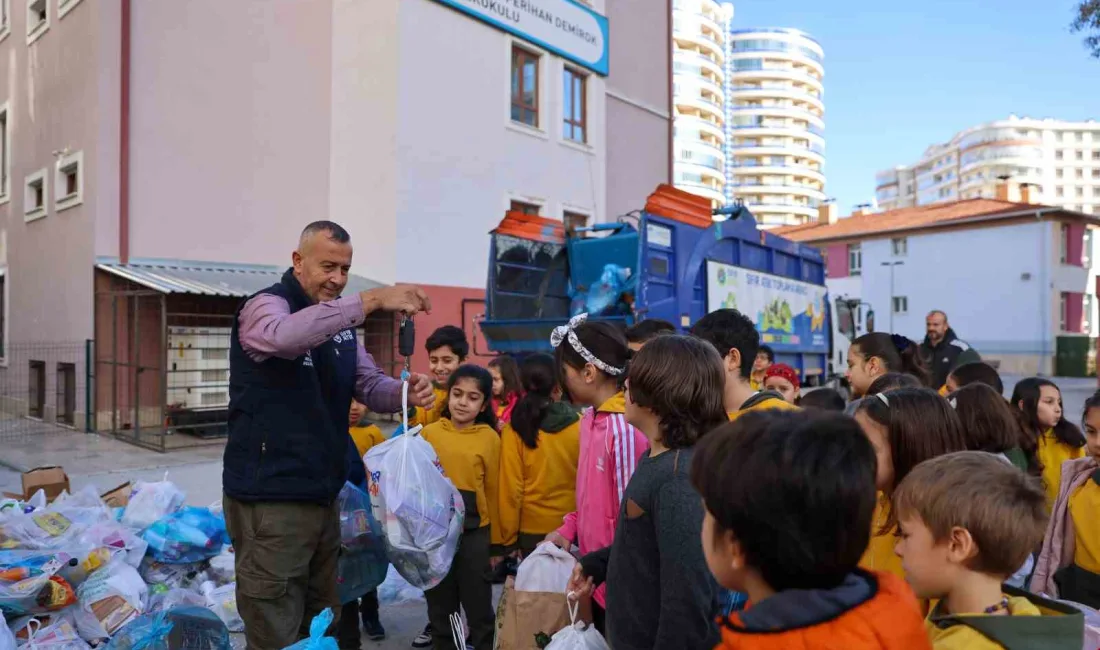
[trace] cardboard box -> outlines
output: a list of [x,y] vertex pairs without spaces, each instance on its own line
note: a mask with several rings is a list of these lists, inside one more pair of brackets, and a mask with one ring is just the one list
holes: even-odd
[[132,492],[132,482],[126,482],[101,495],[102,499],[108,507],[113,508],[127,507],[130,496]]
[[70,481],[63,468],[56,466],[50,466],[36,468],[22,474],[22,482],[23,494],[6,493],[6,496],[17,499],[28,500],[40,489],[44,491],[48,502],[52,502],[63,492],[70,492]]

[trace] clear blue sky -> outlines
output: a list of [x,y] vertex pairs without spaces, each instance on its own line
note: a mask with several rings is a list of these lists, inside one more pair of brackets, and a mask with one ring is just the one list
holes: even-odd
[[792,27],[806,31],[821,43],[825,51],[826,194],[836,199],[842,215],[849,214],[853,205],[873,199],[875,171],[914,162],[928,145],[945,141],[961,129],[1010,115],[1078,120],[1100,117],[1100,60],[1090,58],[1080,35],[1068,32],[1077,2],[1066,0],[930,0],[915,2],[849,0],[735,0],[734,27]]

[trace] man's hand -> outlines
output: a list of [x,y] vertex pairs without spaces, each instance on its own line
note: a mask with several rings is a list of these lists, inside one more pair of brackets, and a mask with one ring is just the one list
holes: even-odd
[[368,315],[375,311],[400,312],[412,316],[421,311],[431,313],[431,301],[424,290],[414,285],[398,284],[391,287],[384,287],[361,292],[364,314]]
[[410,375],[409,399],[409,403],[414,406],[418,406],[430,411],[435,406],[435,395],[431,380],[425,375],[414,373]]

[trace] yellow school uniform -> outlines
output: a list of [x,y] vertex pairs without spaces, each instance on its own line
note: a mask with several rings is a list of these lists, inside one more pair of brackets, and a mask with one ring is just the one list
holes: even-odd
[[1091,478],[1074,491],[1069,500],[1069,511],[1074,528],[1075,544],[1073,563],[1082,569],[1100,575],[1100,485]]
[[560,527],[566,514],[576,511],[576,482],[580,451],[580,417],[573,408],[561,402],[551,405],[540,427],[537,447],[532,449],[525,445],[517,432],[509,424],[504,427],[501,438],[500,485],[499,495],[500,543],[506,546],[516,545],[520,534],[544,536]]
[[499,521],[498,508],[498,498],[500,436],[494,428],[483,424],[475,424],[460,430],[455,428],[450,419],[442,418],[423,429],[422,437],[432,445],[447,476],[463,496],[465,507],[465,530],[471,530],[493,525],[493,543],[497,543],[495,525]]
[[415,407],[414,413],[409,419],[409,426],[410,428],[418,424],[425,427],[438,421],[442,417],[442,413],[448,393],[446,386],[433,382],[433,392],[435,396],[435,401],[432,409],[427,410],[422,407]]
[[[871,536],[868,546],[860,560],[859,565],[863,569],[890,573],[904,580],[905,574],[900,557],[896,554],[895,547],[897,542],[896,528],[882,533],[879,533],[887,521],[889,512],[889,499],[880,491],[872,520]],[[928,600],[918,599],[921,613],[926,614],[930,611],[932,603]]]
[[737,410],[737,411],[728,412],[729,421],[734,421],[742,414],[749,411],[768,410],[800,410],[798,407],[779,398],[769,397],[747,408]]
[[[933,623],[931,614],[925,622],[925,627],[934,650],[1003,650],[1004,646],[992,640],[987,636],[965,624],[957,624],[942,628]],[[1009,616],[1014,617],[1026,616],[1031,617],[1037,617],[1042,615],[1041,609],[1023,597],[1014,597],[1009,599]],[[959,615],[958,618],[966,618],[990,615]]]
[[387,439],[381,429],[376,425],[372,424],[364,427],[353,427],[348,430],[361,458],[374,446],[380,444]]
[[1047,498],[1047,508],[1049,513],[1060,491],[1061,473],[1061,466],[1065,461],[1083,457],[1085,453],[1085,447],[1075,448],[1058,440],[1050,428],[1040,436],[1038,443],[1037,457],[1042,466],[1042,477]]

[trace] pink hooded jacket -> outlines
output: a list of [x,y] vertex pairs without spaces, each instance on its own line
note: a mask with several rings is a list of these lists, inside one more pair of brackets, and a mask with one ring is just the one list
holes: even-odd
[[[583,414],[580,427],[580,452],[576,488],[577,510],[565,516],[563,523],[557,532],[567,539],[577,543],[582,555],[610,546],[613,540],[623,494],[640,458],[649,449],[649,442],[642,433],[625,421],[625,396],[619,393],[595,409],[587,409]],[[602,607],[605,603],[605,588],[601,584],[594,597]]]

